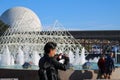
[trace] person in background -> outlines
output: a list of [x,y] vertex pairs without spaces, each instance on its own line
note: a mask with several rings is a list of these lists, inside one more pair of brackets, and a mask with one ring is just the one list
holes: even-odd
[[97,79],[105,79],[106,74],[105,73],[105,65],[106,61],[105,63],[106,59],[105,61],[105,55],[101,55],[100,60],[99,58],[98,65],[99,71]]
[[113,57],[114,54],[112,52],[108,55],[110,56],[107,56],[106,61],[105,65],[106,63],[106,79],[110,79],[111,77],[112,72],[115,70],[114,62]]
[[[39,77],[40,80],[60,80],[60,77],[58,73],[58,69],[63,70],[67,70],[69,67],[69,58],[65,55],[58,55],[58,57],[54,54],[56,54],[56,50],[57,44],[53,42],[48,42],[44,47],[44,53],[45,53],[43,57],[40,59],[39,64],[39,69],[38,73]],[[64,64],[61,63],[56,60],[58,59],[58,60],[63,59],[65,60]],[[59,59],[57,58],[61,58]]]

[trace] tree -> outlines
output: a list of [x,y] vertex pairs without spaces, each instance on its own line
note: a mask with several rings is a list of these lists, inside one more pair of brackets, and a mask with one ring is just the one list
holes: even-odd
[[10,27],[2,21],[0,19],[0,36]]

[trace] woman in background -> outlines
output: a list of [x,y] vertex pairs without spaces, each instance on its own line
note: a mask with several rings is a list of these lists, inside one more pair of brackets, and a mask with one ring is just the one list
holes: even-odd
[[106,75],[105,73],[106,69],[106,65],[104,64],[106,64],[105,55],[101,55],[101,57],[98,62],[98,65],[99,71],[97,79],[105,79]]

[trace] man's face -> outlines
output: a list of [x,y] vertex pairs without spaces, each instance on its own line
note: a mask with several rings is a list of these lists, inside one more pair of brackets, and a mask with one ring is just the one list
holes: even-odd
[[105,58],[106,57],[102,57],[103,61]]
[[50,49],[50,57],[54,57],[56,53],[56,49]]

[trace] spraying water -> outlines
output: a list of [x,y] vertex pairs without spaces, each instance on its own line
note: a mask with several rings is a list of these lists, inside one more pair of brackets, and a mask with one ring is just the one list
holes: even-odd
[[40,56],[37,51],[34,51],[33,53],[32,60],[33,64],[38,66],[39,61],[41,57]]
[[29,62],[30,60],[30,53],[29,55],[30,48],[28,46],[24,46],[23,51],[24,52],[24,56],[25,62]]
[[9,66],[11,63],[11,57],[10,52],[7,45],[6,47],[5,45],[4,51],[3,49],[3,54],[1,56],[1,66]]
[[11,54],[11,65],[12,65],[16,64],[14,63],[15,61],[13,56]]
[[85,48],[82,48],[82,50],[80,58],[80,65],[82,65],[86,62],[85,55]]
[[23,65],[25,61],[24,60],[24,54],[20,47],[19,46],[18,53],[16,59],[16,63],[20,65]]
[[30,60],[30,58],[29,53],[24,53],[24,58],[25,62],[29,62]]
[[80,65],[81,60],[80,62],[80,60],[79,49],[78,47],[76,50],[75,59],[73,65]]
[[89,62],[92,62],[97,63],[99,59],[99,57],[96,57],[92,59],[89,59]]
[[73,64],[74,60],[74,55],[72,51],[70,50],[69,52],[70,64]]
[[79,51],[80,51],[78,47],[76,50],[75,58],[74,59],[74,55],[70,50],[69,54],[70,62],[72,65],[82,65],[86,62],[85,55],[85,49],[83,48],[81,52],[81,56],[79,55]]
[[1,53],[0,55],[0,65],[1,63]]

